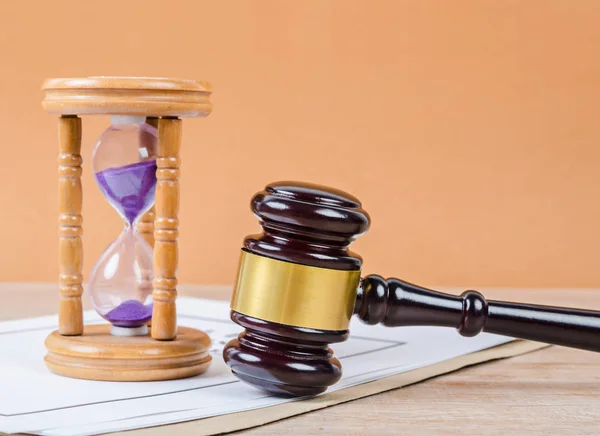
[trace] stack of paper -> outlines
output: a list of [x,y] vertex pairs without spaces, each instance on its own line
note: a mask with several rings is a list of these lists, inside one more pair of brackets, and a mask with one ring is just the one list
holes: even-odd
[[[250,387],[233,377],[221,357],[223,345],[240,332],[241,328],[229,320],[229,303],[202,299],[178,298],[178,324],[203,330],[211,336],[213,362],[209,370],[198,377],[172,381],[124,383],[87,381],[62,377],[48,372],[43,360],[45,354],[44,339],[57,325],[57,316],[51,316],[0,323],[0,430],[7,433],[28,433],[51,436],[90,435],[167,424],[266,407],[294,400],[271,396]],[[463,338],[453,329],[426,327],[387,328],[366,326],[355,319],[351,325],[350,340],[331,346],[343,365],[343,378],[330,392],[436,363],[505,343],[512,339],[494,335],[483,334],[473,338]],[[85,312],[86,324],[105,322],[94,312]]]

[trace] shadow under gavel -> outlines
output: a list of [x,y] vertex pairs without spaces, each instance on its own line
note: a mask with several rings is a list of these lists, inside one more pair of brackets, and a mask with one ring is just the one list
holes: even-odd
[[251,208],[263,228],[263,233],[247,236],[244,240],[235,287],[231,303],[231,319],[246,330],[227,344],[223,352],[224,360],[238,378],[261,390],[288,396],[309,396],[321,393],[340,379],[342,370],[329,345],[347,340],[349,320],[355,313],[363,323],[390,326],[439,326],[456,328],[461,335],[469,337],[485,332],[592,351],[600,351],[600,312],[584,310],[487,300],[477,291],[468,291],[459,296],[438,292],[396,279],[385,279],[375,274],[361,279],[362,258],[348,249],[349,245],[369,229],[370,218],[357,199],[347,193],[324,186],[293,182],[272,183],[252,197]]

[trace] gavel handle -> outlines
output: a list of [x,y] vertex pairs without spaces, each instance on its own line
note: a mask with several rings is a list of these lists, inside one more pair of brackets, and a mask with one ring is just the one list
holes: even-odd
[[360,286],[354,311],[362,321],[368,324],[381,324],[392,327],[399,326],[438,326],[455,327],[461,335],[469,337],[476,335],[483,331],[500,335],[592,351],[600,351],[600,312],[587,310],[486,300],[481,294],[475,291],[467,291],[458,296],[443,293],[428,289],[393,278],[386,280],[376,275],[370,275],[363,279]]

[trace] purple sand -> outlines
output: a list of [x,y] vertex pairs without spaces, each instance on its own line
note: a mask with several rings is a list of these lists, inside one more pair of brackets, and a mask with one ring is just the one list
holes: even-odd
[[152,304],[147,305],[147,306],[135,300],[128,300],[123,302],[118,306],[107,313],[102,317],[115,326],[124,327],[137,327],[146,323],[151,319],[153,306]]
[[154,199],[156,184],[156,170],[157,168],[155,160],[149,160],[119,167],[106,169],[95,174],[97,180],[100,188],[103,193],[113,205],[127,219],[130,224],[147,208],[153,203]]

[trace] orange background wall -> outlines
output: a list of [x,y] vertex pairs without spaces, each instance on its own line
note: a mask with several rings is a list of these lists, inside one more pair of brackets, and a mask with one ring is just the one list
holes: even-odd
[[[290,178],[332,185],[357,195],[373,218],[372,230],[353,246],[365,259],[365,271],[398,276],[428,285],[563,287],[600,287],[600,2],[594,1],[300,1],[50,1],[0,1],[0,121],[3,165],[0,174],[0,281],[54,281],[57,274],[57,119],[42,112],[40,86],[45,78],[94,75],[135,75],[192,78],[212,82],[214,111],[208,119],[185,119],[182,158],[180,280],[185,283],[230,284],[234,278],[240,244],[244,236],[259,228],[247,205],[252,194],[271,181]],[[84,221],[85,275],[106,245],[120,232],[121,221],[100,195],[88,170],[93,142],[106,126],[109,118],[84,118]]]

